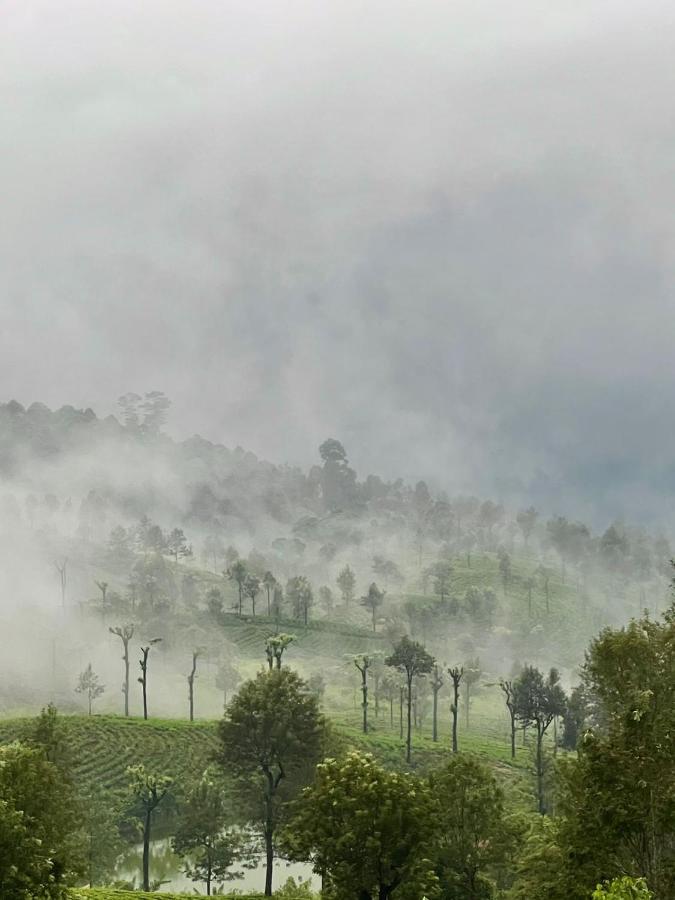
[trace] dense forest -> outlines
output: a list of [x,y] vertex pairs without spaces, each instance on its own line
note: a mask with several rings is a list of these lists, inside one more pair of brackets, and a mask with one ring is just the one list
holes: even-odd
[[433,493],[426,484],[357,476],[339,439],[326,438],[310,471],[274,464],[200,438],[175,441],[164,430],[170,402],[163,393],[121,396],[118,416],[99,419],[93,411],[9,403],[0,406],[0,582],[6,643],[0,686],[0,895],[19,898],[114,898],[130,891],[271,894],[293,900],[318,896],[335,900],[529,900],[651,896],[663,900],[675,894],[672,793],[675,618],[668,538],[615,520],[600,531],[550,510],[504,508],[498,499]]

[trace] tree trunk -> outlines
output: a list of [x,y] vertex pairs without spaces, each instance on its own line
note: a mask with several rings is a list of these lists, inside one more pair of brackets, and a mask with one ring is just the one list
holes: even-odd
[[515,760],[516,754],[516,729],[515,718],[513,714],[511,714],[511,758]]
[[400,735],[400,739],[403,739],[403,706],[404,688],[400,686],[399,695],[399,717]]
[[437,714],[438,692],[439,691],[435,690],[433,692],[432,735],[432,739],[435,743],[438,739],[437,724]]
[[145,676],[142,682],[143,705],[144,715],[144,720],[148,720],[147,701],[147,696],[146,681]]
[[124,643],[125,680],[123,689],[124,697],[124,713],[125,717],[129,717],[129,668],[130,664],[129,662],[128,641]]
[[272,890],[273,869],[274,855],[272,826],[270,821],[268,821],[265,828],[265,841],[266,863],[265,885],[264,896],[272,896]]
[[147,892],[150,890],[149,877],[149,860],[150,844],[151,822],[151,811],[147,808],[145,818],[145,824],[143,834],[143,859],[142,863],[143,873],[143,890]]
[[537,729],[536,762],[538,810],[541,815],[544,815],[543,776],[543,755],[542,751],[543,737],[545,735],[538,724]]
[[361,670],[362,678],[362,694],[363,698],[362,703],[362,728],[364,733],[367,733],[368,729],[367,715],[368,703],[367,671],[365,667]]
[[406,760],[409,764],[411,761],[411,732],[412,700],[412,676],[408,676],[407,717],[407,728],[406,751]]

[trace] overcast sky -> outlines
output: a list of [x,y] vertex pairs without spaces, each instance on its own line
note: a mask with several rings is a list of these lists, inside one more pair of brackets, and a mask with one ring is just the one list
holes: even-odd
[[0,15],[0,381],[2,398],[91,407],[106,415],[124,391],[165,390],[172,399],[171,433],[243,445],[274,461],[313,463],[318,443],[328,435],[342,439],[359,474],[401,475],[577,515],[669,518],[675,486],[675,305],[673,299],[675,219],[675,10],[671,1],[517,0],[264,2],[260,0],[4,1]]

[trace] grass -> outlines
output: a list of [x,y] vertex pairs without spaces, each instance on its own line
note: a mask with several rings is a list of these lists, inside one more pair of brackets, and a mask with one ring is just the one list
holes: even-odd
[[[180,783],[203,772],[217,746],[215,722],[152,719],[147,721],[117,716],[60,716],[65,738],[72,754],[74,777],[83,788],[95,787],[118,793],[127,786],[126,767],[141,762],[150,771],[168,775]],[[35,719],[21,719],[0,720],[0,742],[29,739],[34,728]]]

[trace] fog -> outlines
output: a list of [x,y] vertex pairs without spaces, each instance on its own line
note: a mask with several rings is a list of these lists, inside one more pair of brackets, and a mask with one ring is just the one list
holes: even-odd
[[170,429],[181,438],[193,432],[306,468],[326,434],[343,439],[359,472],[426,479],[443,489],[490,494],[600,521],[615,515],[657,523],[671,520],[673,436],[670,427],[673,236],[671,4],[629,3],[351,3],[95,3],[6,2],[0,39],[2,100],[0,370],[3,398],[91,407],[104,414],[126,390],[164,389],[174,400]]

